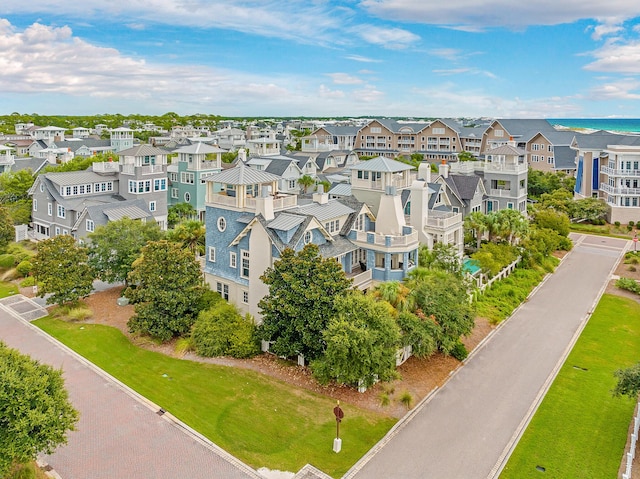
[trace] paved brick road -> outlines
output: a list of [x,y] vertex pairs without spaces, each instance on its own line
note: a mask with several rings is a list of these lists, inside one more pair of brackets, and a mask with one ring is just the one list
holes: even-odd
[[53,455],[42,457],[64,479],[162,479],[263,478],[259,474],[197,434],[163,416],[156,415],[157,409],[62,346],[51,340],[35,327],[15,318],[22,308],[15,309],[0,304],[0,340],[42,362],[63,369],[67,388],[72,402],[81,414],[77,431],[70,433],[68,445],[59,448]]

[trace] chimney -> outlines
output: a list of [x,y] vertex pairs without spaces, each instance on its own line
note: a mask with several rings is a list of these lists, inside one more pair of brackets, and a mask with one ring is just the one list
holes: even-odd
[[269,188],[268,186],[262,186],[260,196],[256,200],[256,214],[262,214],[265,220],[269,221],[274,219],[274,205],[273,196],[270,195]]
[[426,244],[432,247],[432,239],[426,234],[424,229],[427,224],[428,216],[428,205],[429,193],[428,184],[424,181],[414,180],[410,188],[411,195],[410,198],[411,203],[410,214],[410,224],[418,233],[418,238],[421,243]]
[[421,162],[418,167],[418,175],[417,179],[422,180],[423,180],[427,183],[431,183],[431,167],[430,163],[422,162]]
[[247,158],[246,155],[246,151],[244,148],[240,148],[238,151],[238,160],[242,162],[243,163],[245,163]]
[[447,164],[446,160],[443,159],[440,165],[439,166],[439,174],[444,178],[448,178],[448,175],[449,167]]
[[327,204],[328,202],[328,193],[324,193],[324,185],[318,183],[316,191],[313,195],[313,201],[319,204]]

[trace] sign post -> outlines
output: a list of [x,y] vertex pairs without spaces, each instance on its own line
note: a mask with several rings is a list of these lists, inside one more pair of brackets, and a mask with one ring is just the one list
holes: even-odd
[[341,451],[341,445],[342,441],[339,436],[340,423],[344,416],[344,411],[340,408],[339,401],[337,401],[336,407],[334,407],[333,411],[336,418],[336,424],[337,428],[336,433],[336,437],[333,443],[333,451],[337,453]]
[[638,240],[637,233],[637,231],[634,235],[633,241],[634,245],[634,252],[636,252],[637,244]]

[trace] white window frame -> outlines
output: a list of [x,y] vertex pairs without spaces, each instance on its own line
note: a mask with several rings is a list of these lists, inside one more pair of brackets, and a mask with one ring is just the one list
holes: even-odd
[[47,212],[48,212],[48,216],[53,216],[53,207],[52,203],[48,203],[48,207]]
[[184,200],[186,203],[190,203],[191,198],[191,194],[189,192],[185,192],[184,195]]
[[[243,278],[249,278],[250,270],[250,255],[249,251],[245,250],[241,250],[241,261],[240,276]],[[245,265],[245,261],[246,263],[246,268]]]
[[87,219],[86,222],[86,231],[89,232],[93,232],[95,229],[95,224],[93,220],[89,219]]
[[208,261],[211,262],[216,262],[216,251],[215,247],[210,246],[208,249]]
[[176,199],[180,198],[179,197],[179,189],[177,188],[172,188],[171,191],[171,198]]
[[231,268],[237,268],[237,254],[234,252],[230,252],[229,263]]
[[149,208],[150,212],[155,212],[156,210],[156,201],[150,201],[149,204]]
[[225,231],[227,226],[226,219],[222,216],[220,216],[217,220],[216,225],[217,223],[217,227],[220,232],[224,232]]
[[244,304],[248,304],[249,302],[249,292],[245,290],[245,291],[242,292],[243,298],[242,296],[242,301]]
[[59,218],[66,218],[66,209],[61,205],[57,205],[56,216]]
[[36,212],[37,212],[37,199],[34,198],[33,201],[33,211]]

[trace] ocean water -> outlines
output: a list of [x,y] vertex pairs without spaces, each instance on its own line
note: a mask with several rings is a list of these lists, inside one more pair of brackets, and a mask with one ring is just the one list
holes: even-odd
[[597,130],[602,130],[618,132],[640,133],[640,119],[605,118],[601,119],[582,119],[577,118],[573,119],[546,119],[553,125],[559,125],[570,128],[583,128]]

